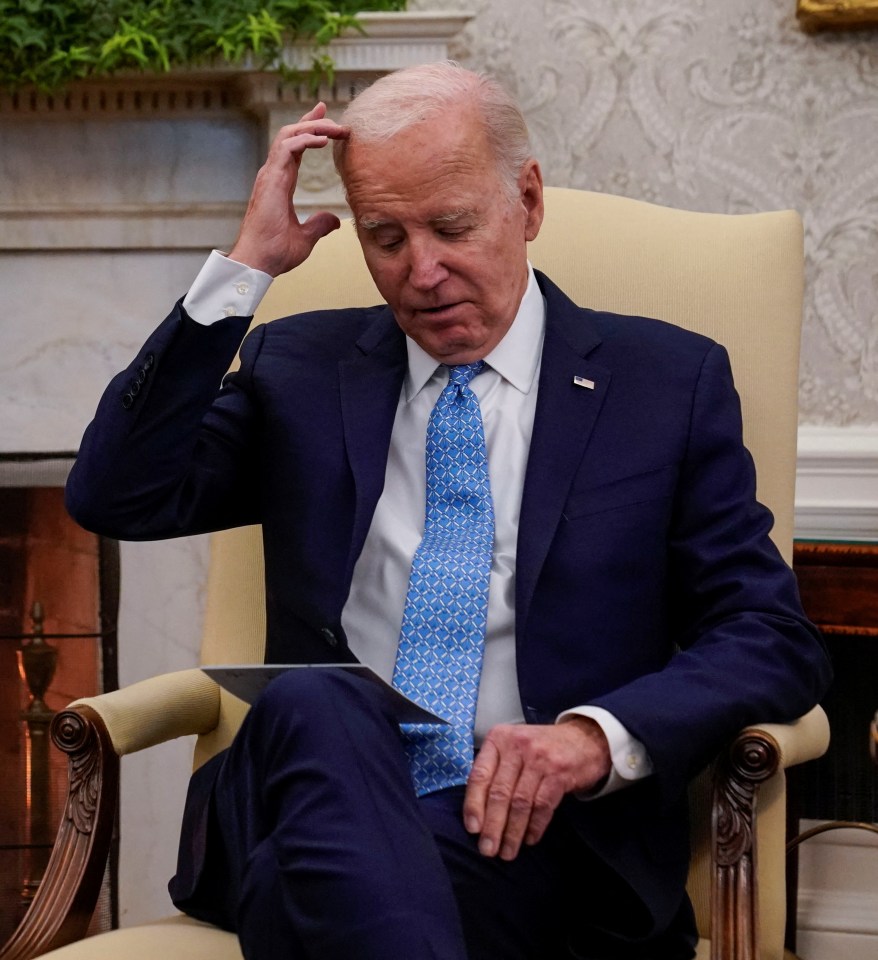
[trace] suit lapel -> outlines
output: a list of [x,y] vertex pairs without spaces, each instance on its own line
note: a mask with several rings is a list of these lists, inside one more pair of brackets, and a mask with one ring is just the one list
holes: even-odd
[[[574,476],[580,467],[592,431],[609,386],[610,371],[586,357],[601,341],[587,311],[580,309],[544,276],[536,273],[547,302],[547,316],[534,427],[524,485],[518,539],[516,586],[516,632],[521,639],[535,586],[557,526]],[[340,389],[344,439],[355,488],[355,513],[346,576],[350,577],[365,540],[383,486],[391,433],[407,364],[405,340],[388,307],[383,309],[357,343],[353,357],[339,363]],[[594,383],[594,388],[574,384],[574,376]]]
[[390,438],[407,363],[404,336],[395,321],[389,308],[384,308],[375,321],[357,343],[355,356],[339,363],[341,405],[345,446],[354,481],[355,497],[354,524],[346,574],[349,578],[364,543],[375,508],[383,488]]
[[523,492],[519,527],[516,568],[516,620],[519,643],[524,635],[527,617],[537,580],[556,530],[573,480],[582,463],[591,433],[609,388],[610,371],[586,357],[601,341],[587,311],[578,307],[542,275],[536,274],[547,302],[546,329],[541,363],[536,411]]

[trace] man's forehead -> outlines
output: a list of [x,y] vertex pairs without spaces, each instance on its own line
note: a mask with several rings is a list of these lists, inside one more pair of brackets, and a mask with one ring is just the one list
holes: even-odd
[[436,225],[465,222],[467,218],[478,219],[484,216],[488,207],[496,202],[503,188],[498,171],[484,163],[438,162],[431,167],[415,168],[410,164],[404,169],[406,161],[400,161],[397,170],[372,169],[372,176],[355,174],[347,180],[347,197],[357,224],[362,226],[405,221]]
[[353,134],[346,147],[343,177],[348,187],[369,197],[376,180],[391,183],[399,182],[400,178],[425,185],[474,175],[496,166],[496,161],[482,124],[469,117],[455,118],[455,123],[446,122],[440,114],[403,129],[387,139],[373,141],[359,139]]

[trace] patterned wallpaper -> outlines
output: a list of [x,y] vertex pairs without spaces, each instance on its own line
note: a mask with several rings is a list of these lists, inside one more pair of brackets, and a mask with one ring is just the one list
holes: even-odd
[[878,424],[878,33],[804,35],[794,18],[795,0],[410,0],[409,9],[456,9],[477,13],[452,52],[465,64],[493,72],[518,96],[525,110],[547,183],[617,193],[678,207],[719,212],[745,212],[794,207],[805,217],[808,274],[801,379],[801,421],[810,424],[838,426]]

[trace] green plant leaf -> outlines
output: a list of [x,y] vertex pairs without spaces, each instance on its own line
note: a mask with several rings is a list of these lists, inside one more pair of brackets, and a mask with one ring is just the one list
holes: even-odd
[[[276,62],[285,44],[293,40],[310,42],[315,46],[310,80],[313,84],[332,77],[333,63],[325,47],[345,29],[360,28],[355,14],[369,10],[404,10],[405,0],[191,0],[0,0],[0,88],[14,89],[29,83],[49,92],[84,76],[108,76],[120,70],[134,69],[160,71],[224,60],[236,64],[251,56],[255,66],[278,68]],[[295,71],[281,70],[282,78],[290,76],[301,79]]]

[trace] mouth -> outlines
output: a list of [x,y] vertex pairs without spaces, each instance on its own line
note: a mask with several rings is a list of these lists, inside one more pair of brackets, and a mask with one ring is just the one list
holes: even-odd
[[462,302],[454,302],[436,306],[423,306],[414,308],[414,312],[424,316],[436,319],[443,319],[444,317],[452,315],[455,310],[462,305]]

